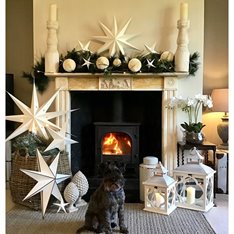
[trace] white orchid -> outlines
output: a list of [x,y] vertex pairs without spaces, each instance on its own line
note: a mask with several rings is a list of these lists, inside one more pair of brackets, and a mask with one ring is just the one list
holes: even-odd
[[191,97],[185,98],[187,99],[180,97],[173,97],[169,100],[167,106],[165,107],[172,109],[177,108],[179,108],[183,111],[187,112],[189,121],[189,124],[185,123],[180,125],[186,130],[193,131],[198,131],[205,126],[201,124],[203,123],[198,122],[198,117],[199,111],[202,106],[209,108],[213,108],[213,103],[211,97],[207,95],[198,94],[193,98],[189,98]]

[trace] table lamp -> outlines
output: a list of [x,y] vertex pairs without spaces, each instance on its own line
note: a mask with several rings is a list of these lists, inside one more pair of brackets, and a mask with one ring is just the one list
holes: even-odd
[[222,121],[217,127],[217,131],[219,136],[222,140],[222,143],[217,147],[220,149],[228,149],[228,127],[229,123],[228,110],[228,89],[214,89],[211,94],[211,95],[213,102],[213,106],[212,110],[215,112],[224,112],[224,116],[220,119],[222,119]]

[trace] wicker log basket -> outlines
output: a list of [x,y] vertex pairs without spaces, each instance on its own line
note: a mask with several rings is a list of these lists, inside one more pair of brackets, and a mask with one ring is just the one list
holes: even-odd
[[[10,186],[11,194],[13,202],[29,207],[33,209],[38,210],[41,208],[41,204],[40,193],[37,194],[30,198],[23,201],[25,197],[34,186],[38,182],[33,179],[21,171],[19,169],[26,169],[31,170],[38,171],[38,164],[36,156],[29,156],[27,153],[23,155],[20,151],[15,151],[12,156],[12,164],[11,171]],[[68,157],[66,153],[60,153],[58,168],[57,172],[61,174],[67,174],[71,175],[71,170],[69,164]],[[62,194],[66,186],[70,181],[64,181],[58,184],[61,194]],[[43,156],[49,166],[55,157],[53,156]],[[54,196],[51,196],[50,200],[49,205],[53,203]]]

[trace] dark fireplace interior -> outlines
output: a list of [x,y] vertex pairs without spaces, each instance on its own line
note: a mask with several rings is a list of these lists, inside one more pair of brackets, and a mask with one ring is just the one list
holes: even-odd
[[89,181],[89,191],[83,199],[88,200],[90,195],[97,188],[101,181],[101,177],[98,172],[98,165],[102,162],[123,162],[126,168],[124,175],[126,181],[125,184],[126,202],[139,202],[139,164],[143,162],[143,157],[150,155],[156,155],[160,161],[161,159],[162,132],[161,128],[162,124],[161,113],[162,91],[71,91],[71,109],[80,108],[71,114],[71,128],[72,138],[80,143],[71,145],[71,165],[72,173],[75,174],[78,170],[82,171]]

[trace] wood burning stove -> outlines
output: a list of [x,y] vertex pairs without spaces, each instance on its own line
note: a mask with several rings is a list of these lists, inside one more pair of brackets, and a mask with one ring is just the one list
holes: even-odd
[[139,154],[139,129],[140,123],[101,122],[94,123],[95,135],[95,174],[98,174],[98,165],[103,162],[113,161],[119,162],[123,162],[126,167],[125,177],[127,176],[133,178],[138,178]]

